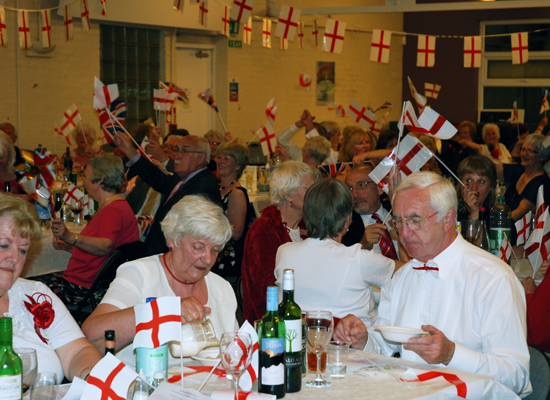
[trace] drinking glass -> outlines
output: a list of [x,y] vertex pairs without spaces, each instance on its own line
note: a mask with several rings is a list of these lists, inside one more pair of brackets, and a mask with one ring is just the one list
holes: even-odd
[[58,392],[57,379],[56,373],[50,372],[44,372],[36,374],[36,375],[31,388],[31,400],[56,400]]
[[325,311],[311,311],[306,314],[306,334],[307,342],[316,356],[317,366],[317,375],[315,379],[306,383],[307,386],[312,387],[327,387],[331,385],[330,381],[326,381],[322,378],[321,371],[321,358],[327,345],[331,339],[333,331],[333,320],[331,312]]
[[31,386],[35,377],[37,370],[37,361],[36,350],[31,348],[14,348],[14,352],[16,352],[21,359],[23,367],[23,380],[22,384],[23,388],[23,395],[27,392]]
[[479,237],[480,225],[480,221],[477,219],[467,219],[462,222],[463,237],[469,242],[474,244]]
[[252,339],[250,334],[242,332],[225,332],[220,339],[220,354],[222,363],[228,375],[232,376],[234,382],[235,394],[235,398],[238,398],[238,382],[240,377],[250,364],[253,352],[252,347]]
[[76,200],[73,199],[71,202],[71,210],[73,213],[74,217],[76,217],[75,223],[79,226],[82,226],[81,219],[81,214],[83,210],[83,198]]

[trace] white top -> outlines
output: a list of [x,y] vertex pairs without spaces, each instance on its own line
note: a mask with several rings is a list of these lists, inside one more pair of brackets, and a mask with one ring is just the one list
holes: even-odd
[[[291,140],[294,135],[301,129],[294,124],[280,131],[277,135],[277,141],[279,145],[283,146],[291,160],[298,161],[302,161],[302,147],[299,146]],[[306,133],[306,138],[308,139],[319,135],[316,129],[314,129]]]
[[335,164],[338,162],[339,152],[334,150],[331,147],[329,157],[323,161],[323,165]]
[[[366,214],[361,216],[362,220],[365,227],[378,223],[372,216],[372,214]],[[376,212],[376,213],[383,222],[386,218],[388,216],[389,212],[384,209],[382,205],[380,207]],[[372,250],[377,253],[381,254],[380,244],[379,246],[380,241],[373,245]],[[397,254],[399,260],[399,244],[397,240],[392,240],[395,249]],[[393,229],[388,223],[391,218],[391,214],[385,224],[389,232]]]
[[283,277],[283,269],[294,269],[295,277],[295,292],[294,299],[301,308],[303,312],[313,310],[324,310],[331,311],[334,317],[341,318],[351,313],[367,321],[371,320],[376,314],[374,300],[371,285],[382,286],[391,279],[395,266],[394,261],[369,250],[362,250],[360,243],[349,247],[330,239],[317,239],[309,238],[301,242],[281,244],[277,252],[275,274],[280,293],[282,293]]
[[[148,297],[176,296],[169,284],[158,255],[156,255],[125,263],[118,268],[116,278],[111,284],[101,304],[110,304],[122,310],[145,302]],[[208,300],[205,306],[211,308],[211,314],[207,316],[213,324],[218,340],[225,331],[238,331],[238,325],[235,315],[237,303],[233,289],[228,282],[211,271],[205,278],[208,292]],[[135,357],[131,343],[116,354],[118,358],[131,367],[135,367]],[[179,359],[173,359],[169,353],[169,364],[179,364]]]
[[[412,270],[413,263],[423,264],[416,260],[411,261],[397,271],[392,280],[382,288],[378,314],[372,325],[390,325],[417,328],[429,324],[443,332],[447,338],[455,343],[455,353],[448,367],[459,370],[490,376],[520,394],[529,384],[529,355],[526,339],[526,304],[524,291],[521,284],[507,264],[489,253],[470,244],[459,234],[453,243],[428,264],[439,268],[438,276],[431,271]],[[399,350],[403,359],[421,362],[426,362],[414,352],[405,350],[401,346],[389,345],[373,327],[368,327],[369,336],[365,351],[390,355]]]
[[[63,380],[64,376],[61,363],[55,351],[60,347],[84,336],[79,327],[61,300],[43,283],[19,278],[8,292],[9,300],[9,311],[3,315],[12,318],[13,328],[13,348],[31,348],[36,349],[38,365],[38,372],[56,372],[59,384]],[[46,329],[40,329],[41,335],[48,340],[48,344],[44,343],[38,336],[34,329],[33,315],[28,311],[23,302],[30,302],[26,295],[33,296],[34,293],[42,293],[50,296],[52,300],[52,305],[55,315],[51,325]],[[35,300],[41,303],[45,300],[34,296]]]
[[512,159],[511,155],[505,145],[499,142],[498,146],[500,150],[500,154],[498,158],[493,158],[486,144],[481,145],[482,149],[482,153],[481,154],[489,158],[494,162],[498,164],[502,164],[505,163],[507,164],[512,163]]

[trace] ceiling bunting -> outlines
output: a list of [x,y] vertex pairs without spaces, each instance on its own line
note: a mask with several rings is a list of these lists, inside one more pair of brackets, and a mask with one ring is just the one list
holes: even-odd
[[5,10],[3,6],[0,6],[0,46],[6,46],[7,44],[7,29],[5,17]]
[[436,36],[418,35],[417,60],[417,67],[433,67],[435,63],[435,44]]
[[200,4],[200,0],[189,0],[189,4]]
[[303,23],[301,22],[299,22],[298,29],[299,47],[301,49],[303,49],[303,35],[304,37],[303,30]]
[[464,68],[480,68],[481,62],[481,36],[469,36],[464,38]]
[[527,31],[522,33],[515,33],[511,35],[512,57],[512,64],[523,64],[528,62],[528,35]]
[[392,32],[384,30],[374,29],[372,35],[371,50],[370,61],[381,63],[388,63],[389,61],[390,48],[391,38]]
[[343,45],[346,24],[347,23],[332,19],[327,19],[323,41],[323,50],[326,52],[341,54]]
[[415,101],[416,104],[419,112],[420,115],[426,106],[427,102],[427,101],[426,97],[422,96],[421,94],[417,92],[409,76],[408,78],[409,88],[412,96]]
[[178,12],[183,13],[184,7],[184,0],[174,0],[174,5],[173,3],[174,10]]
[[279,38],[281,39],[281,50],[288,50],[288,39],[283,38]]
[[317,20],[313,20],[313,27],[312,34],[314,37],[314,44],[316,48],[318,45],[318,25]]
[[106,16],[106,1],[108,0],[98,0],[96,4],[95,11],[98,15],[99,14],[103,16]]
[[250,16],[249,17],[247,22],[244,26],[243,33],[243,43],[249,45],[251,45],[251,38],[252,24],[252,20]]
[[199,13],[199,22],[202,26],[206,27],[207,26],[208,6],[208,0],[200,0]]
[[234,0],[230,15],[230,19],[243,23],[249,19],[252,11],[254,0]]
[[425,83],[425,98],[430,97],[436,99],[437,99],[442,85],[438,85],[430,83]]
[[83,29],[84,32],[88,32],[90,29],[89,11],[88,10],[87,0],[81,0],[81,5],[80,10],[81,8],[81,15],[80,13]]
[[50,48],[51,46],[51,27],[50,10],[42,10],[41,12],[40,10],[41,18],[41,34],[42,44],[43,48]]
[[263,47],[270,48],[271,48],[271,33],[272,21],[268,19],[263,19],[262,38],[262,43]]
[[69,5],[65,5],[64,8],[64,17],[65,35],[66,41],[72,40],[74,35],[73,26],[73,21],[72,19],[70,10]]
[[19,45],[20,49],[26,50],[31,48],[32,44],[30,36],[30,32],[28,16],[28,11],[22,10],[17,12],[19,37]]
[[228,6],[224,6],[224,14],[222,18],[223,27],[222,32],[224,36],[229,37],[230,37],[230,21],[229,17],[230,11],[230,7]]
[[290,41],[294,40],[301,14],[301,10],[289,6],[285,4],[282,4],[278,20],[277,29],[274,36],[278,37],[290,40]]

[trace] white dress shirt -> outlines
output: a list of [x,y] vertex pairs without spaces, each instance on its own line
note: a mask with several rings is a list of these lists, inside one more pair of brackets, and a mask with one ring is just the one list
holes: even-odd
[[275,273],[276,283],[282,293],[283,269],[294,269],[295,283],[295,292],[294,299],[303,311],[320,310],[331,311],[334,317],[341,318],[351,313],[368,322],[376,315],[374,298],[371,285],[382,286],[390,280],[395,268],[394,261],[368,250],[362,250],[360,243],[349,247],[330,239],[319,239],[309,238],[304,241],[284,244],[280,246],[277,252]]
[[439,268],[439,272],[413,270],[413,265],[421,262],[413,260],[398,270],[391,281],[383,287],[377,317],[371,327],[367,327],[369,334],[366,351],[390,355],[399,350],[403,359],[421,362],[426,362],[415,353],[385,342],[380,333],[374,330],[376,325],[387,325],[408,327],[420,329],[422,325],[431,325],[441,331],[447,338],[455,343],[455,350],[449,368],[490,376],[520,394],[529,384],[529,354],[526,339],[526,302],[523,287],[508,265],[493,255],[470,244],[459,235],[450,246],[428,263]]
[[[277,141],[279,145],[283,146],[291,160],[298,161],[302,161],[302,147],[299,146],[290,139],[302,128],[297,127],[296,124],[294,124],[280,131],[277,135]],[[310,131],[306,133],[306,138],[309,139],[316,136],[319,136],[319,134],[315,128]]]

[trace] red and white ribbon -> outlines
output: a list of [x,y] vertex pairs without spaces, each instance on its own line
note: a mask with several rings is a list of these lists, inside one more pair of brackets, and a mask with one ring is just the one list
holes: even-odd
[[316,48],[318,45],[318,24],[317,20],[313,20],[313,27],[312,34],[314,38],[314,44]]
[[301,22],[299,22],[298,29],[299,47],[301,49],[303,49],[303,35],[304,37],[303,30],[303,23]]

